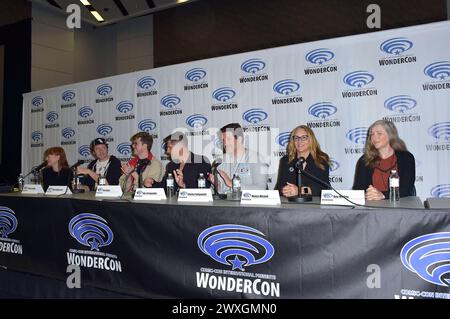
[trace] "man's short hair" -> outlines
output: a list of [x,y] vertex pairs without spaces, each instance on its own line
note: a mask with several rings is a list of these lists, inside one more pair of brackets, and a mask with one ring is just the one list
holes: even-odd
[[229,123],[221,128],[220,130],[222,133],[229,132],[233,133],[234,138],[236,139],[239,137],[244,138],[243,130],[240,124],[238,123]]
[[183,132],[179,131],[176,131],[169,136],[170,138],[169,140],[174,144],[176,144],[180,142],[187,146],[188,145],[188,141],[186,136]]
[[150,152],[152,147],[153,142],[153,138],[149,133],[145,132],[139,132],[135,134],[129,140],[133,143],[136,139],[140,138],[141,143],[147,145],[147,149],[149,153]]

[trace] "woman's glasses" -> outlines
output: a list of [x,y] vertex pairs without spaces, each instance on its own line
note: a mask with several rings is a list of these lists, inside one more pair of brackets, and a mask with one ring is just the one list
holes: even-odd
[[295,142],[301,141],[304,142],[308,140],[309,138],[309,136],[307,135],[298,136],[294,135],[293,137],[292,135],[292,140]]

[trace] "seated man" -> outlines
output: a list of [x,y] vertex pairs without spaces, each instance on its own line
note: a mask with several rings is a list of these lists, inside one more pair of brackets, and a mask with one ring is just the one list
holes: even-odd
[[[127,163],[122,165],[122,170],[123,174],[120,178],[119,182],[124,190],[129,192],[140,186],[148,187],[152,187],[154,182],[160,182],[163,176],[164,171],[161,162],[151,153],[151,149],[153,142],[152,136],[145,132],[139,132],[132,136],[130,140],[132,142],[133,158]],[[141,175],[142,185],[139,185],[139,175]]]
[[[219,179],[218,182],[218,193],[228,193],[232,191],[232,181],[233,175],[239,175],[241,182],[241,190],[255,190],[253,189],[267,190],[268,172],[269,164],[267,159],[257,152],[250,150],[244,146],[244,136],[242,127],[237,123],[231,123],[221,128],[221,134],[224,152],[222,163],[218,168]],[[214,184],[214,176],[210,174],[208,179]]]
[[[184,133],[178,131],[172,134],[169,140],[166,141],[168,147],[167,152],[170,152],[171,161],[167,165],[164,177],[161,183],[155,183],[153,187],[166,187],[166,180],[169,173],[172,173],[176,183],[174,184],[175,192],[180,188],[197,188],[198,186],[197,181],[200,174],[202,172],[206,180],[208,172],[210,172],[211,168],[209,161],[206,157],[190,152],[188,148],[188,142]],[[206,181],[206,188],[210,187],[209,181]]]

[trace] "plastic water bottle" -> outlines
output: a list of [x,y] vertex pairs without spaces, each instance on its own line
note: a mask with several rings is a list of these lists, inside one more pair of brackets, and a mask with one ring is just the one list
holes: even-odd
[[23,191],[24,183],[24,179],[23,174],[19,174],[18,181],[18,185],[19,191]]
[[168,173],[168,175],[166,181],[166,189],[167,197],[171,198],[172,197],[174,196],[174,178],[172,174],[173,173]]
[[103,186],[107,185],[107,181],[106,176],[104,176],[100,174],[99,178],[98,183],[99,186]]
[[241,198],[241,180],[239,176],[239,175],[234,174],[233,176],[232,183],[232,198],[236,200]]
[[394,201],[399,201],[400,196],[399,191],[399,176],[396,170],[391,170],[391,173],[389,179],[389,197],[391,202]]
[[201,173],[199,174],[198,183],[198,188],[206,188],[206,180],[203,173]]

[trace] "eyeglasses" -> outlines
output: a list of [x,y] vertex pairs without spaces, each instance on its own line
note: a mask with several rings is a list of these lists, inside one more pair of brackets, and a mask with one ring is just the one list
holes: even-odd
[[307,135],[298,136],[294,135],[293,137],[292,135],[292,140],[295,142],[301,141],[304,142],[308,140],[309,138],[309,136]]

